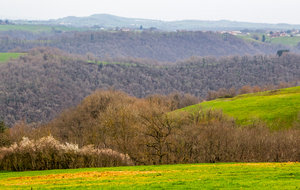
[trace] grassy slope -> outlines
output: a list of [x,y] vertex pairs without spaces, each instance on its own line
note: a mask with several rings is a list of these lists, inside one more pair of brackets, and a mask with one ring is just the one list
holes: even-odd
[[292,123],[297,116],[299,112],[300,108],[300,87],[294,87],[292,88],[288,88],[275,91],[263,92],[252,94],[240,95],[233,98],[223,99],[219,99],[202,103],[184,108],[181,110],[190,110],[196,108],[202,107],[204,108],[221,109],[228,115],[237,118],[239,124],[250,124],[253,119],[261,119],[269,124],[271,128],[276,129],[281,127],[284,122],[288,127],[292,125]]
[[[50,33],[52,28],[52,26],[34,25],[0,25],[0,31],[15,30],[19,30],[35,32],[43,32]],[[67,27],[54,26],[56,30],[69,31],[81,31],[82,29],[77,28]]]
[[[282,44],[296,46],[300,41],[300,37],[297,36],[293,37],[281,37],[271,38],[265,34],[265,38],[266,36],[266,41],[270,41],[271,39],[271,43],[280,43]],[[251,35],[247,35],[243,36],[237,35],[237,37],[241,38],[248,42],[254,42],[263,43],[260,41],[256,40],[252,38],[251,39],[252,33]],[[262,40],[262,37],[264,34],[258,33],[257,33],[261,38]]]
[[300,37],[296,36],[298,37],[280,37],[268,39],[269,40],[271,40],[271,43],[280,43],[290,45],[296,46],[300,41]]
[[10,58],[10,57],[15,58],[19,57],[22,53],[0,53],[0,62],[4,62]]
[[300,163],[219,163],[217,164],[200,164],[178,165],[150,166],[121,167],[109,168],[94,168],[67,170],[56,170],[24,172],[0,172],[0,189],[78,189],[129,189],[200,189],[218,189],[222,188],[229,189],[258,189],[280,189],[283,187],[286,189],[296,189],[300,187]]
[[250,37],[252,36],[250,35],[251,36],[247,35],[243,36],[239,35],[236,35],[236,37],[241,38],[247,42],[252,42],[263,43],[260,41],[256,40]]

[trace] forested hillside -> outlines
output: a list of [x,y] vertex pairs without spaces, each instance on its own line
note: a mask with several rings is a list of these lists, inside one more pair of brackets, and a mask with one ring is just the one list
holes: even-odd
[[218,57],[228,55],[261,54],[274,54],[281,49],[290,49],[291,52],[299,53],[300,50],[295,47],[278,44],[273,44],[257,42],[249,43],[232,35],[220,35],[209,32],[136,32],[72,32],[61,34],[44,35],[38,34],[34,40],[24,40],[24,38],[33,39],[33,36],[26,32],[14,32],[6,32],[0,39],[0,52],[8,52],[20,46],[20,50],[25,51],[38,46],[46,46],[55,47],[67,52],[75,54],[80,54],[84,55],[89,52],[102,59],[106,59],[118,57],[150,58],[160,61],[175,61],[188,58],[192,56],[203,56],[212,55]]
[[107,64],[96,64],[87,62],[87,58],[83,56],[67,54],[62,52],[58,49],[48,48],[38,48],[30,50],[28,54],[0,65],[0,119],[4,119],[7,124],[11,125],[20,119],[24,119],[28,122],[45,122],[51,119],[64,108],[77,105],[81,100],[95,90],[101,88],[107,89],[111,87],[126,92],[132,96],[141,97],[157,93],[162,94],[168,94],[177,91],[180,93],[190,93],[193,95],[204,98],[209,90],[217,90],[221,88],[229,88],[233,87],[238,88],[245,85],[258,85],[277,84],[282,81],[290,81],[300,78],[300,56],[292,53],[282,55],[281,57],[256,55],[257,56],[229,56],[218,59],[214,57],[192,57],[186,60],[171,64],[161,64],[156,61],[136,59],[118,59],[119,64],[115,63]]

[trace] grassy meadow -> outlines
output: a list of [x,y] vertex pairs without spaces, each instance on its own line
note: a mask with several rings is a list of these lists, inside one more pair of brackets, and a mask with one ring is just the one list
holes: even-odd
[[263,43],[262,41],[256,40],[252,38],[251,39],[251,35],[236,35],[236,37],[240,38],[246,41],[246,42],[250,42]]
[[[36,32],[43,32],[50,33],[52,29],[52,26],[38,25],[0,25],[0,31],[17,30],[27,31]],[[54,26],[56,30],[69,31],[80,31],[83,29],[78,28],[68,27],[58,26]]]
[[271,43],[281,43],[283,44],[296,46],[300,41],[300,37],[298,36],[296,37],[279,37],[268,39],[268,41],[271,40]]
[[205,164],[172,165],[150,166],[116,167],[112,168],[93,168],[66,170],[30,171],[22,172],[0,172],[0,189],[93,189],[184,189],[283,189],[296,189],[300,188],[300,163],[229,163]]
[[[280,43],[286,45],[287,45],[298,46],[296,45],[300,42],[300,38],[299,36],[291,37],[286,37],[288,36],[281,37],[271,38],[265,34],[258,33],[258,34],[262,40],[262,36],[265,35],[266,39],[266,41],[270,41],[272,43]],[[264,43],[261,40],[259,41],[252,38],[251,37],[254,33],[250,35],[240,36],[242,35],[238,35],[236,36],[243,39],[247,42],[251,42]]]
[[297,117],[300,110],[300,87],[292,87],[294,88],[289,88],[265,92],[261,92],[249,94],[241,95],[237,96],[233,98],[226,98],[218,99],[211,101],[203,102],[199,104],[180,109],[183,110],[192,110],[201,107],[205,109],[209,108],[216,109],[222,109],[224,113],[232,117],[236,118],[239,124],[247,125],[258,119],[260,119],[268,123],[272,129],[277,129],[281,128],[283,124],[289,128]]
[[14,59],[19,57],[19,56],[23,54],[24,53],[0,53],[0,62],[5,62],[6,61],[11,57]]

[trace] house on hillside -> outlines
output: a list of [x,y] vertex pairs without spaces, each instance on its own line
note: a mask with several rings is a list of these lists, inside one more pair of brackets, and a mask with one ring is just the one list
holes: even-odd
[[289,36],[285,33],[280,33],[280,36]]
[[125,29],[121,28],[120,31],[127,31],[125,32],[130,31],[132,30],[130,29]]
[[228,34],[235,35],[241,34],[241,31],[227,31],[226,33]]
[[223,34],[223,31],[217,31],[214,33],[219,34]]
[[272,38],[279,37],[290,36],[284,32],[275,32],[277,33],[273,33],[273,34],[269,36]]
[[[187,30],[178,30],[180,29],[176,30],[178,32],[187,32]],[[204,30],[203,32],[205,32]]]

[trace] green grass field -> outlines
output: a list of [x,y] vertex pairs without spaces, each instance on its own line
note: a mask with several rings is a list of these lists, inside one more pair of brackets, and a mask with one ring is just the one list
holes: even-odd
[[300,189],[300,163],[219,163],[217,164],[200,164],[178,165],[146,166],[123,167],[105,168],[95,168],[64,170],[32,171],[20,172],[0,172],[0,189],[79,189]]
[[203,102],[199,104],[180,109],[183,110],[190,110],[202,108],[222,109],[224,113],[232,117],[236,118],[238,123],[245,125],[249,124],[255,120],[260,119],[268,123],[272,129],[277,129],[282,128],[282,126],[290,127],[292,123],[297,117],[300,110],[300,87],[292,87],[294,88],[289,88],[266,92],[262,92],[251,94],[240,95],[233,98],[219,99],[211,101]]
[[240,36],[242,35],[236,35],[237,37],[242,39],[246,41],[247,42],[251,42],[264,43],[261,41],[256,40],[252,38],[251,39],[251,35],[249,36],[250,35],[246,35]]
[[0,53],[0,62],[4,62],[8,60],[10,57],[14,58],[18,58],[19,56],[23,54],[24,53]]
[[[281,37],[271,38],[265,34],[266,39],[266,41],[271,41],[271,43],[280,43],[282,44],[295,46],[300,42],[300,38],[299,36],[291,37]],[[250,35],[244,35],[246,36],[237,35],[237,37],[241,38],[248,42],[253,42],[262,43],[264,42],[256,40],[252,38],[251,39],[252,34]],[[262,37],[264,34],[258,33],[258,34],[261,38],[262,40]]]
[[[19,30],[35,32],[43,32],[50,33],[52,29],[52,26],[36,25],[0,25],[0,31],[15,30]],[[81,31],[84,29],[70,27],[56,26],[54,26],[56,30],[69,31]]]
[[266,40],[271,40],[271,43],[281,43],[283,44],[296,46],[300,41],[300,37],[296,36],[298,37],[280,37],[268,39]]

